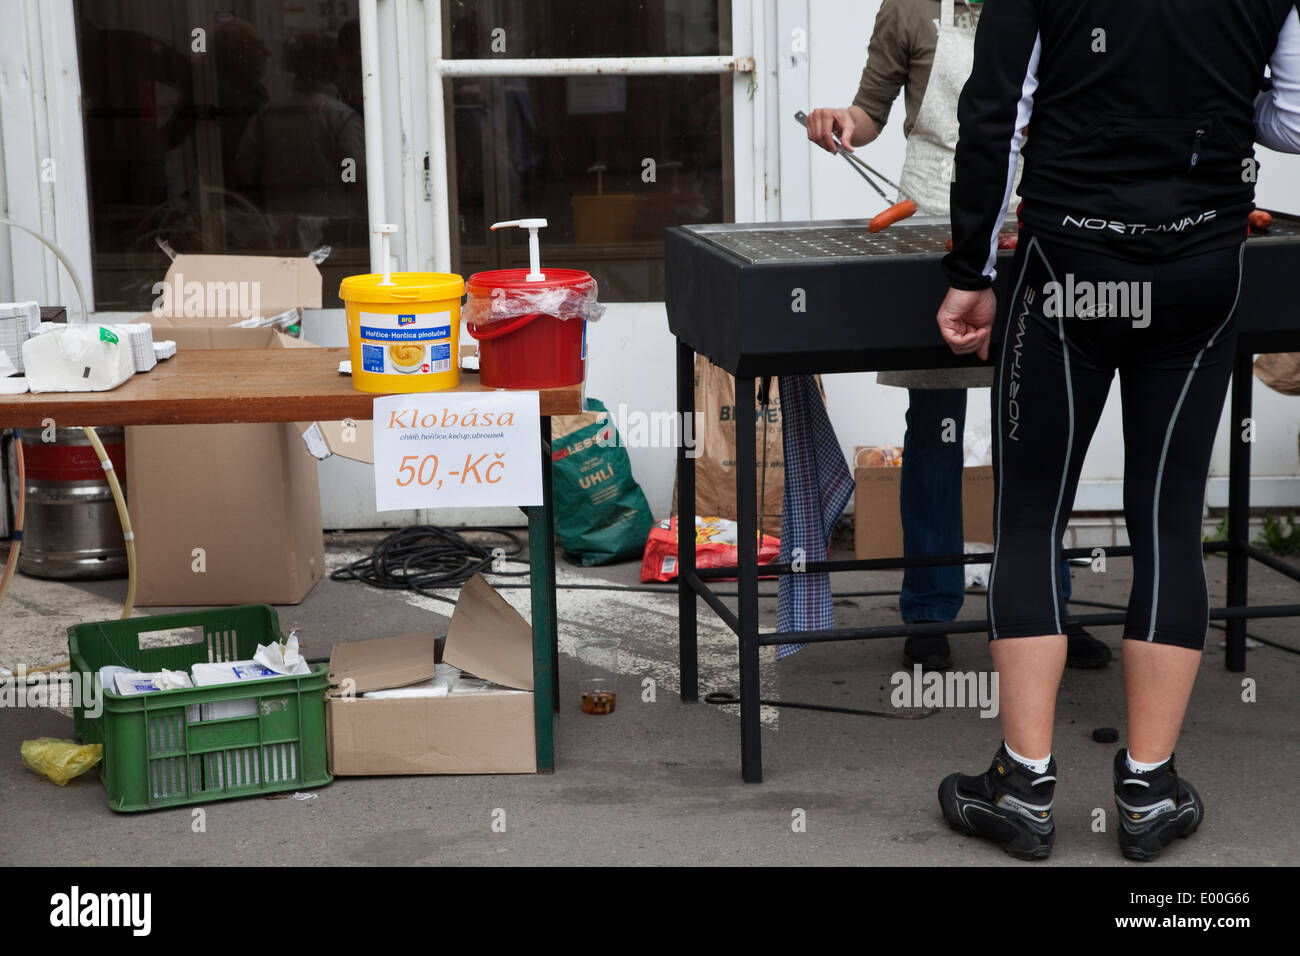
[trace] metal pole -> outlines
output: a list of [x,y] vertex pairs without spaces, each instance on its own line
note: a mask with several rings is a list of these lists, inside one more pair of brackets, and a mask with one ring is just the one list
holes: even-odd
[[[678,339],[676,355],[677,408],[681,427],[677,458],[678,574],[679,622],[679,672],[681,701],[694,703],[698,698],[698,604],[692,580],[696,570],[694,517],[696,501],[695,462],[700,438],[694,427],[694,348]],[[686,448],[688,435],[694,447]]]
[[[379,67],[379,43],[376,0],[360,0],[358,9],[361,47],[365,151],[365,186],[367,194],[367,208],[370,227],[387,221],[383,161],[383,100]],[[371,230],[370,241],[370,268],[372,272],[382,272],[386,263],[381,262],[381,238]]]
[[427,105],[432,213],[432,270],[438,272],[451,272],[450,210],[447,174],[447,161],[443,75],[445,62],[442,58],[442,0],[425,0],[426,100]]
[[552,692],[552,711],[558,713],[560,708],[557,587],[556,583],[553,472],[552,419],[544,415],[541,419],[541,440],[543,455],[542,469],[544,502],[543,535],[548,559],[546,565],[546,615],[550,623],[548,639],[550,644]]
[[[628,57],[508,59],[498,58],[442,60],[439,52],[437,61],[430,61],[441,75],[448,77],[522,77],[600,75],[693,75],[755,72],[754,59],[750,57],[716,56],[646,56]],[[438,0],[427,0],[431,6],[438,6]]]
[[398,76],[398,107],[401,129],[399,157],[401,166],[401,188],[404,229],[402,237],[405,253],[402,264],[405,271],[420,271],[417,201],[417,185],[420,174],[417,170],[411,138],[413,131],[411,59],[409,45],[410,24],[406,0],[398,0],[394,6],[397,33],[394,46],[395,60]]
[[[1242,421],[1251,416],[1253,373],[1253,357],[1250,352],[1239,349],[1236,356],[1231,385],[1228,537],[1229,541],[1226,603],[1229,608],[1245,607],[1248,603],[1249,539],[1249,487],[1251,463],[1251,445],[1241,438]],[[1228,619],[1225,658],[1225,667],[1231,672],[1243,672],[1246,665],[1245,618]]]
[[756,492],[756,444],[755,377],[736,377],[735,386],[736,485],[737,505],[739,655],[741,718],[742,777],[746,783],[762,782],[760,723],[760,689],[758,611],[758,528]]

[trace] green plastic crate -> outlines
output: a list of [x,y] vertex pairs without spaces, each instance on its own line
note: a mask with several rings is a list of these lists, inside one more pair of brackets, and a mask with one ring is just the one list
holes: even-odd
[[[327,769],[324,695],[328,685],[327,666],[318,663],[309,675],[269,678],[248,683],[189,688],[127,696],[104,691],[102,715],[90,718],[80,704],[74,707],[74,732],[85,742],[105,745],[100,772],[113,811],[131,812],[321,786],[333,780]],[[284,640],[275,611],[260,604],[75,625],[68,630],[72,668],[90,676],[106,665],[123,665],[147,672],[167,669],[188,672],[194,663],[251,660],[258,645]],[[192,644],[140,649],[140,634],[180,628],[201,628],[202,638]],[[203,704],[254,699],[254,715],[201,720]]]

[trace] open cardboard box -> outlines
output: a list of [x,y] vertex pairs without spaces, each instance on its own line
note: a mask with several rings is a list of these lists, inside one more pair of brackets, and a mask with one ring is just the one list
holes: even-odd
[[[297,604],[324,573],[324,549],[316,462],[304,447],[299,424],[284,423],[127,427],[127,496],[135,532],[138,568],[136,604],[143,606],[202,606],[252,603]],[[176,257],[166,275],[171,298],[163,315],[142,315],[137,320],[152,323],[154,341],[174,340],[179,353],[196,349],[247,349],[315,347],[269,328],[232,328],[231,324],[247,317],[240,310],[239,283],[253,283],[261,315],[274,315],[294,307],[320,307],[320,274],[314,262],[305,257],[292,258],[200,255]],[[187,288],[192,314],[184,316]]]
[[313,457],[321,461],[335,454],[347,459],[368,464],[374,464],[373,447],[373,422],[369,420],[361,421],[346,420],[330,422],[314,422],[305,429],[302,437]]
[[[337,645],[331,653],[326,708],[329,768],[334,775],[497,773],[535,773],[536,765],[531,627],[481,575],[475,575],[461,589],[440,659],[434,633],[417,633]],[[371,699],[361,696],[368,691],[410,686],[433,678],[436,660],[444,660],[464,672],[516,690],[495,690],[434,698]]]
[[[904,552],[900,505],[901,466],[864,467],[859,464],[864,448],[859,446],[855,451],[854,531],[855,537],[855,559],[876,559],[902,556]],[[962,479],[963,536],[965,542],[993,543],[993,520],[994,486],[991,466],[964,467]]]

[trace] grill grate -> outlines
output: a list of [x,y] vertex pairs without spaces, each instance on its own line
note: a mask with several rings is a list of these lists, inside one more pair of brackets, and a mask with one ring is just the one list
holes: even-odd
[[[736,257],[748,263],[780,262],[908,255],[942,255],[946,253],[945,242],[952,233],[947,220],[919,219],[913,217],[874,234],[868,233],[866,221],[846,221],[823,223],[688,226],[683,228]],[[1259,238],[1292,239],[1300,236],[1300,219],[1274,213],[1274,224],[1267,233],[1255,233]],[[1014,224],[1009,222],[1002,232],[1015,233]]]
[[945,254],[945,242],[951,231],[946,221],[903,221],[874,234],[868,233],[866,222],[792,224],[774,227],[770,225],[738,226],[689,226],[685,228],[736,257],[751,263],[824,259],[856,258],[866,256],[921,255]]

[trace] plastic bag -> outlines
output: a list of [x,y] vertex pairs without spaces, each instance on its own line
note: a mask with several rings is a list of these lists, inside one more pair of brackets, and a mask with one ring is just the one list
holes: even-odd
[[[695,513],[736,519],[736,463],[738,458],[735,417],[738,409],[753,406],[753,396],[736,398],[734,376],[714,365],[703,355],[696,355],[694,369]],[[752,407],[756,425],[755,456],[755,479],[758,490],[760,527],[763,533],[780,536],[785,474],[782,408],[779,379],[773,378],[769,393],[770,405]],[[677,497],[675,487],[671,506],[675,514]]]
[[859,446],[855,449],[855,468],[897,467],[901,467],[902,449],[888,444],[881,445]]
[[557,416],[553,419],[552,458],[556,536],[568,559],[585,567],[634,558],[641,553],[654,519],[643,491],[633,476],[629,456],[604,405],[592,397],[585,401],[588,411],[579,416]]
[[301,655],[296,631],[292,631],[285,642],[266,645],[258,645],[253,660],[268,669],[283,675],[306,675],[311,673],[311,667]]
[[1269,353],[1259,355],[1254,362],[1254,374],[1265,384],[1276,391],[1286,395],[1300,395],[1300,353]]
[[[987,588],[991,564],[986,563],[968,564],[964,565],[965,587],[968,591],[973,588]],[[964,547],[965,554],[978,553],[992,553],[994,549],[991,545],[977,542],[965,542]]]
[[597,300],[597,284],[594,278],[556,288],[523,289],[495,287],[488,296],[471,289],[462,311],[462,317],[471,325],[478,327],[536,313],[551,315],[563,320],[578,318],[593,322],[599,320],[607,310]]
[[992,465],[992,449],[991,428],[987,423],[966,429],[963,438],[963,467],[980,467]]
[[[736,566],[738,562],[738,524],[734,521],[713,516],[697,516],[696,521],[696,569]],[[679,553],[677,539],[677,516],[660,522],[650,531],[643,554],[641,580],[667,582],[676,579]],[[758,563],[762,565],[776,561],[780,552],[780,540],[774,536],[762,533],[758,550]],[[736,580],[733,578],[709,580]],[[760,578],[773,576],[760,574]]]
[[72,740],[47,737],[42,737],[34,740],[23,741],[21,745],[21,757],[24,765],[34,772],[47,778],[60,786],[65,786],[72,779],[84,773],[99,763],[103,755],[103,744],[81,745]]

